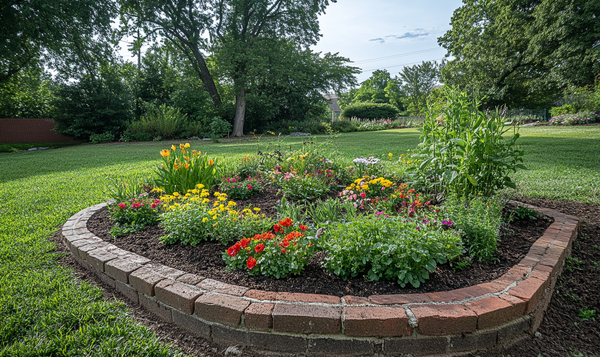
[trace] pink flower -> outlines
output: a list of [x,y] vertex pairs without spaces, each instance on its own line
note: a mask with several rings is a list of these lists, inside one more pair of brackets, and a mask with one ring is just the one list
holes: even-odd
[[250,185],[252,184],[247,184],[249,190],[252,190],[254,188]]
[[157,204],[156,203],[152,203],[151,205],[151,209],[152,207],[153,209],[157,207]]
[[125,209],[127,206],[127,205],[123,203],[119,203],[118,205],[121,209]]
[[384,191],[385,189],[385,187],[383,187],[382,186],[381,191]]
[[366,193],[362,192],[360,195],[361,198],[365,198],[366,197]]
[[132,208],[135,209],[139,208],[140,207],[142,206],[138,203],[136,202],[132,204]]

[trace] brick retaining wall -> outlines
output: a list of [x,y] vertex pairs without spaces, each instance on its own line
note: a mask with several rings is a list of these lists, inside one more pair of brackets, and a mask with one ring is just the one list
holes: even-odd
[[55,126],[53,119],[44,119],[28,118],[14,119],[0,118],[0,143],[61,143],[74,142],[73,138],[60,135],[53,130]]
[[375,295],[368,297],[345,296],[341,298],[325,295],[260,291],[221,282],[154,263],[146,258],[119,248],[96,237],[86,229],[87,219],[107,204],[102,203],[83,210],[70,218],[63,226],[64,241],[77,261],[94,272],[105,282],[167,322],[172,322],[197,335],[222,345],[238,345],[255,351],[315,355],[381,355],[390,356],[410,354],[416,356],[465,354],[515,342],[536,331],[550,300],[555,284],[578,230],[579,219],[556,211],[525,205],[555,219],[544,235],[535,242],[524,259],[500,278],[490,282],[451,291],[419,294]]

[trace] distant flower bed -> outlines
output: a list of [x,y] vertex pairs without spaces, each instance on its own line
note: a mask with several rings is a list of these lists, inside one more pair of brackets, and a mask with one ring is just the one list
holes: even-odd
[[600,122],[600,114],[596,114],[593,112],[580,112],[582,113],[570,114],[564,114],[553,117],[549,120],[552,125],[576,125],[589,124],[593,123]]

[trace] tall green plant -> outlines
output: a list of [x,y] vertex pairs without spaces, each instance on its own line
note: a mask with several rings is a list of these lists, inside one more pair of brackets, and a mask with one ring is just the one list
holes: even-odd
[[132,135],[139,133],[144,133],[152,135],[154,138],[159,137],[163,139],[173,139],[178,137],[180,133],[186,129],[187,119],[187,115],[180,112],[180,109],[176,109],[163,104],[158,107],[152,106],[153,105],[148,106],[146,114],[142,116],[140,120],[132,122],[128,125],[127,132]]
[[519,134],[516,126],[507,126],[498,110],[485,112],[478,109],[481,103],[478,99],[456,89],[448,88],[446,94],[447,102],[436,110],[433,106],[429,105],[421,132],[419,148],[414,156],[420,164],[414,167],[413,174],[422,185],[436,193],[454,192],[459,196],[478,194],[489,196],[506,187],[517,188],[509,175],[519,168],[526,169],[522,164],[524,152],[516,144]]

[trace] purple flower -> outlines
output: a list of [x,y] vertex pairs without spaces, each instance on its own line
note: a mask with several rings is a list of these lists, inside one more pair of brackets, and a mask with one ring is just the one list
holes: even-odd
[[420,226],[419,228],[418,226],[414,229],[419,230],[420,230]]
[[427,219],[423,220],[422,222],[426,224],[429,223],[429,220]]

